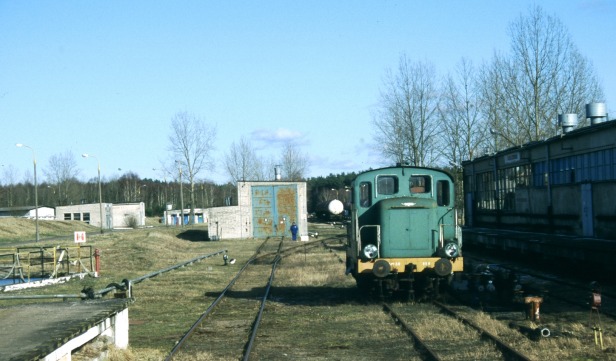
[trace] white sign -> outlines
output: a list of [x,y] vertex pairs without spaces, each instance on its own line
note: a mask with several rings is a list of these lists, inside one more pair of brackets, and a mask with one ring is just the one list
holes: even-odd
[[82,231],[75,231],[74,234],[74,242],[77,243],[85,243],[86,241],[86,232]]
[[505,165],[506,164],[508,164],[518,162],[522,159],[521,158],[520,152],[516,152],[516,153],[509,154],[504,156]]

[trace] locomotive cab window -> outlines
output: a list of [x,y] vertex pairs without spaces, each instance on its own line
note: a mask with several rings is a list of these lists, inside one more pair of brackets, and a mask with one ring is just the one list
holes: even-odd
[[440,206],[449,206],[451,202],[450,191],[450,183],[447,181],[443,180],[439,180],[437,183],[437,205]]
[[411,193],[431,193],[431,179],[429,176],[425,176],[413,175],[410,179],[409,189]]
[[367,182],[362,182],[359,187],[360,191],[360,205],[363,207],[370,207],[372,203],[372,198],[371,183]]
[[398,177],[391,175],[386,175],[384,176],[378,176],[377,181],[377,193],[381,195],[392,195],[398,193]]

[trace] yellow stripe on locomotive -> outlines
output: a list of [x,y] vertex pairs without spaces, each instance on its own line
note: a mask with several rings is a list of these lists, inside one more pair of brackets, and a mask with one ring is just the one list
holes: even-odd
[[[438,268],[437,264],[447,259],[438,257],[429,257],[425,258],[381,258],[368,261],[359,261],[357,265],[357,272],[361,274],[366,273],[372,273],[376,263],[379,262],[387,262],[389,265],[389,273],[405,273],[407,269],[407,266],[412,266],[412,272],[418,273],[433,270],[436,274],[445,273],[442,268]],[[463,272],[463,257],[458,257],[454,259],[448,260],[451,263],[450,272]],[[384,271],[375,271],[381,275]]]

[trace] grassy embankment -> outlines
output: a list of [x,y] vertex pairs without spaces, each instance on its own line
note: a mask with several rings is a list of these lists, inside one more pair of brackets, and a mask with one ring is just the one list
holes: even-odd
[[[224,266],[223,256],[217,256],[159,276],[135,285],[133,289],[134,302],[130,307],[130,348],[126,351],[113,350],[113,360],[161,360],[211,303],[215,294],[221,290],[235,275],[243,263],[252,256],[262,240],[225,240],[205,243],[207,227],[200,225],[181,228],[159,226],[140,229],[100,233],[98,228],[86,225],[81,222],[41,221],[39,227],[41,241],[29,244],[46,247],[74,245],[73,231],[84,231],[88,233],[87,244],[101,251],[101,273],[99,278],[88,277],[57,285],[24,290],[11,294],[79,294],[83,288],[90,287],[96,290],[104,289],[111,283],[119,283],[124,279],[133,279],[206,254],[227,250],[230,258],[235,258],[239,261],[234,265]],[[22,219],[0,219],[0,249],[19,241],[34,240],[34,222]],[[294,282],[317,285],[323,281],[309,278],[316,272],[302,272]],[[335,268],[325,274],[343,276],[342,267],[336,262],[328,265]],[[17,301],[0,301],[0,306],[14,305],[18,303],[41,302],[40,300],[21,300]]]

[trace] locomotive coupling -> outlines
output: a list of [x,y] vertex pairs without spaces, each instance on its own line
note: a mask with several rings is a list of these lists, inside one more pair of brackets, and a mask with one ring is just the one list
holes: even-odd
[[443,277],[447,276],[451,274],[453,269],[453,266],[450,260],[445,258],[442,258],[435,262],[434,269],[435,272],[438,276]]
[[383,278],[389,275],[391,271],[391,266],[388,261],[381,259],[375,262],[372,270],[374,275],[379,278]]

